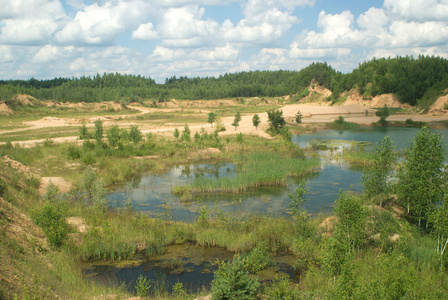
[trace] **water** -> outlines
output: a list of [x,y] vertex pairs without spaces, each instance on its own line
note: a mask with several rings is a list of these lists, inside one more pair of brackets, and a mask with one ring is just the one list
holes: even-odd
[[[203,164],[180,166],[170,169],[166,174],[146,176],[111,194],[110,197],[115,204],[121,203],[128,198],[138,210],[144,213],[181,220],[191,221],[195,219],[200,209],[204,206],[213,211],[221,210],[227,213],[241,216],[250,213],[267,213],[285,215],[289,202],[288,193],[293,193],[297,183],[293,181],[286,187],[261,187],[239,195],[216,193],[202,195],[193,201],[184,201],[171,194],[171,190],[174,186],[188,183],[198,176],[204,176],[218,179],[225,176],[235,176],[235,164],[219,163],[214,165]],[[133,260],[119,263],[97,262],[86,265],[85,274],[96,282],[124,284],[129,291],[135,292],[135,283],[140,275],[145,276],[152,282],[151,291],[172,291],[173,286],[179,281],[187,291],[194,291],[204,287],[210,287],[217,265],[212,263],[217,260],[231,260],[234,254],[219,248],[202,248],[187,244],[167,246],[163,255],[151,257],[139,254]],[[418,131],[416,128],[367,128],[362,130],[350,131],[327,130],[294,136],[293,141],[304,148],[314,139],[339,140],[339,145],[335,150],[319,151],[322,157],[322,162],[318,173],[307,178],[307,186],[308,190],[306,208],[310,212],[326,211],[331,209],[340,189],[362,192],[361,181],[362,172],[358,168],[353,168],[332,154],[341,150],[344,146],[348,147],[352,141],[366,141],[372,144],[382,140],[385,135],[390,136],[397,150],[403,150]],[[262,272],[260,276],[263,280],[269,280],[280,271],[288,274],[293,281],[298,279],[292,268],[298,258],[286,255],[273,258],[273,265]],[[438,129],[444,135],[443,140],[447,145],[448,129]]]
[[[181,283],[184,289],[189,292],[194,292],[199,290],[204,287],[209,289],[214,276],[214,271],[218,269],[217,260],[222,261],[227,261],[231,260],[235,254],[218,247],[206,248],[200,247],[190,244],[184,245],[172,245],[166,247],[164,254],[151,257],[140,254],[136,255],[133,260],[121,262],[106,262],[102,261],[85,264],[84,272],[89,279],[101,284],[109,284],[123,285],[132,293],[136,292],[135,285],[140,275],[151,281],[151,293],[165,291],[172,292],[173,286],[177,283]],[[296,257],[289,255],[280,255],[282,256],[273,257],[271,265],[261,272],[260,277],[262,282],[266,280],[272,280],[279,271],[286,274],[294,281],[298,280],[292,266],[296,260]]]
[[[239,194],[219,193],[212,193],[196,195],[191,199],[182,199],[172,194],[172,188],[179,185],[183,185],[193,181],[196,177],[201,176],[218,179],[227,176],[234,176],[236,168],[234,164],[228,163],[218,163],[214,165],[201,164],[178,166],[169,170],[164,174],[153,174],[142,177],[140,181],[134,182],[109,194],[108,198],[116,205],[123,205],[127,198],[137,210],[150,216],[156,216],[191,222],[196,219],[202,207],[206,207],[211,213],[223,212],[233,216],[243,216],[254,213],[264,213],[281,216],[287,216],[288,205],[290,201],[288,195],[293,192],[299,183],[293,181],[286,187],[262,187]],[[312,139],[338,140],[338,146],[333,151],[319,151],[322,157],[322,162],[318,173],[310,176],[306,179],[308,192],[306,196],[308,200],[305,207],[309,213],[326,212],[330,210],[341,189],[346,191],[350,190],[358,193],[362,192],[361,178],[362,170],[350,166],[341,159],[335,159],[335,152],[341,151],[343,147],[349,147],[352,141],[365,141],[373,144],[382,140],[384,136],[390,136],[397,151],[405,149],[411,140],[419,130],[418,128],[405,128],[401,127],[381,128],[370,127],[357,130],[325,130],[293,136],[293,141],[301,147],[307,147]],[[444,143],[448,144],[448,128],[436,129],[442,134]]]

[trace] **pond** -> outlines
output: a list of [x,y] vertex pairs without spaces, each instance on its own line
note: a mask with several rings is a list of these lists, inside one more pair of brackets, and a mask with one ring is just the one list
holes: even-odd
[[[84,265],[84,272],[89,279],[101,284],[114,285],[120,285],[124,284],[125,288],[132,293],[136,293],[135,285],[139,277],[142,276],[151,281],[151,289],[152,293],[160,293],[165,291],[172,293],[173,288],[176,283],[181,283],[184,289],[189,292],[195,292],[201,290],[203,287],[209,289],[214,276],[214,271],[218,269],[217,260],[222,261],[227,261],[231,260],[235,254],[218,247],[206,248],[197,246],[192,244],[184,245],[171,245],[166,247],[164,253],[160,255],[148,257],[143,254],[138,254],[131,260],[119,262],[102,261],[89,263]],[[296,261],[296,257],[289,255],[272,256],[270,265],[258,275],[261,281],[272,280],[275,274],[281,272],[288,275],[292,280],[297,282],[299,274],[294,272],[293,266]]]
[[[115,205],[125,205],[125,201],[130,201],[136,210],[149,216],[155,216],[190,222],[196,219],[202,207],[206,207],[211,213],[223,212],[233,216],[243,216],[255,213],[269,214],[283,216],[287,216],[289,200],[288,193],[293,193],[299,182],[292,180],[287,187],[262,187],[238,194],[232,194],[219,192],[195,195],[193,200],[183,200],[172,193],[173,187],[186,184],[193,181],[196,177],[203,176],[217,179],[235,175],[236,165],[229,163],[217,163],[212,165],[205,164],[185,165],[172,168],[163,174],[151,174],[118,189],[108,195],[108,199]],[[306,196],[306,208],[309,213],[329,212],[340,190],[350,190],[356,192],[362,192],[361,177],[363,172],[358,168],[354,168],[332,154],[350,145],[351,141],[366,141],[372,144],[382,140],[384,136],[390,136],[397,150],[404,150],[420,128],[392,127],[369,127],[356,130],[325,130],[293,136],[293,141],[301,147],[307,147],[312,139],[338,140],[336,150],[318,151],[322,157],[320,168],[317,173],[306,178],[308,192]],[[442,134],[444,143],[448,143],[448,128],[435,129]]]
[[[211,165],[202,164],[179,166],[172,168],[164,174],[145,176],[123,188],[108,195],[115,205],[122,205],[127,198],[140,212],[153,216],[157,216],[187,221],[195,220],[201,208],[205,206],[213,212],[221,211],[229,214],[241,216],[252,213],[265,213],[286,216],[289,202],[288,194],[293,192],[298,183],[293,181],[286,187],[263,187],[236,195],[220,193],[212,193],[199,196],[193,201],[185,201],[171,194],[172,187],[193,181],[198,176],[217,178],[235,175],[236,168],[234,164],[226,163],[219,163]],[[209,288],[213,277],[213,272],[217,269],[216,260],[231,260],[234,254],[217,247],[203,248],[189,244],[166,246],[164,254],[151,257],[139,253],[131,261],[117,262],[95,262],[85,265],[85,274],[94,281],[107,284],[123,285],[131,292],[136,293],[135,285],[139,276],[144,276],[152,282],[151,293],[167,291],[171,292],[175,283],[182,283],[183,288],[188,291],[198,290],[204,287]],[[366,141],[374,144],[385,136],[390,136],[397,150],[403,150],[419,129],[415,128],[366,128],[361,130],[349,131],[327,130],[294,136],[293,141],[302,147],[307,147],[312,139],[339,140],[339,145],[336,150],[319,151],[323,159],[318,173],[306,178],[308,190],[306,208],[311,213],[330,210],[340,189],[362,192],[361,179],[362,172],[358,168],[353,168],[332,154],[350,145],[352,141]],[[260,274],[261,281],[270,279],[279,272],[287,273],[293,281],[301,275],[294,272],[294,267],[298,259],[290,254],[272,258],[271,266]],[[438,129],[443,135],[444,144],[448,142],[448,129]]]

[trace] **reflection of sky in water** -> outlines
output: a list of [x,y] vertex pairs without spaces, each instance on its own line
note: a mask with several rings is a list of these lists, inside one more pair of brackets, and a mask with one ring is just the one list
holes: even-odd
[[[285,215],[290,202],[288,194],[293,193],[298,184],[292,178],[290,186],[284,187],[262,187],[240,194],[212,193],[197,195],[187,201],[181,201],[178,196],[171,193],[173,187],[191,182],[197,177],[203,176],[216,179],[235,175],[236,168],[234,164],[224,163],[219,163],[214,165],[199,164],[174,167],[164,174],[150,175],[143,177],[137,187],[133,188],[131,184],[109,195],[111,200],[122,205],[124,200],[131,199],[134,206],[139,211],[152,216],[163,214],[165,205],[169,207],[170,216],[175,220],[193,221],[197,216],[201,208],[205,206],[213,213],[217,213],[218,209],[231,215],[240,216],[252,213],[265,213],[277,215]],[[341,150],[341,146],[350,146],[349,142],[342,142],[338,149],[332,151],[320,151],[322,158],[322,163],[318,173],[307,177],[307,198],[306,208],[308,212],[313,213],[330,210],[341,189],[347,191],[362,192],[361,180],[362,172],[351,168],[341,160],[335,159],[335,153]],[[398,150],[404,149],[408,144],[411,138],[418,132],[419,128],[363,128],[362,130],[350,131],[325,130],[307,134],[293,136],[293,141],[302,147],[306,147],[312,139],[332,139],[344,141],[367,141],[374,144],[388,134]],[[448,130],[443,128],[444,142],[447,143]]]

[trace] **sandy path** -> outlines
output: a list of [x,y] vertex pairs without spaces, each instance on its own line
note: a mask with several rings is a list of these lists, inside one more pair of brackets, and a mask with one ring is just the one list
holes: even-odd
[[[367,117],[365,114],[367,107],[360,105],[331,106],[315,104],[295,104],[285,106],[281,108],[284,117],[287,122],[294,122],[296,113],[299,111],[303,114],[302,122],[305,124],[326,123],[332,122],[342,114],[346,121],[367,125],[379,121],[378,117],[374,116],[372,109]],[[222,118],[226,131],[220,133],[220,135],[231,135],[239,133],[253,135],[257,135],[266,138],[271,138],[265,131],[268,127],[268,120],[267,113],[259,113],[261,123],[257,130],[253,125],[252,120],[253,114],[249,114],[243,115],[238,127],[236,129],[231,125],[235,117],[226,117]],[[93,126],[93,122],[99,118],[95,117],[80,119],[71,118],[63,119],[51,117],[47,117],[37,121],[26,122],[34,128],[43,128],[80,125],[84,122],[89,122],[87,126]],[[142,132],[145,134],[150,132],[166,136],[172,136],[175,129],[183,130],[183,125],[177,124],[166,124],[163,126],[154,126],[149,121],[145,124],[140,124]],[[393,115],[388,118],[389,121],[404,121],[410,118],[416,121],[428,122],[443,121],[448,121],[448,115],[432,116],[434,115],[406,114],[407,115]],[[210,133],[216,129],[208,123],[189,124],[192,135],[203,128]],[[106,127],[115,123],[116,119],[129,117],[129,115],[112,115],[108,116],[101,116],[104,126]],[[22,147],[32,147],[37,143],[43,143],[45,139],[21,141],[14,141],[13,144],[18,144]],[[54,143],[75,142],[81,142],[76,135],[68,137],[53,138]],[[129,106],[133,109],[140,110],[139,114],[143,114],[155,112],[160,110],[156,108],[150,108],[139,106]],[[164,112],[170,111],[174,112],[178,112],[182,109],[175,108],[173,109],[163,109]],[[208,112],[205,110],[201,110],[202,115]],[[25,129],[19,129],[13,131],[29,130],[30,128]],[[12,132],[10,131],[0,131],[0,133]]]

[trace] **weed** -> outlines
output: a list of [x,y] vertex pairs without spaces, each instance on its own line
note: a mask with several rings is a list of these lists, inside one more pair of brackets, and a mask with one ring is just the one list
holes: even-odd
[[260,284],[257,278],[250,276],[248,271],[245,268],[243,261],[237,256],[235,256],[232,262],[219,262],[219,269],[215,272],[213,281],[212,282],[212,300],[219,300],[224,299],[235,300],[239,299],[244,300],[252,300],[257,298]]
[[149,291],[151,287],[151,281],[141,275],[140,275],[137,280],[135,287],[136,288],[137,294],[139,297],[144,298],[148,296],[149,295]]

